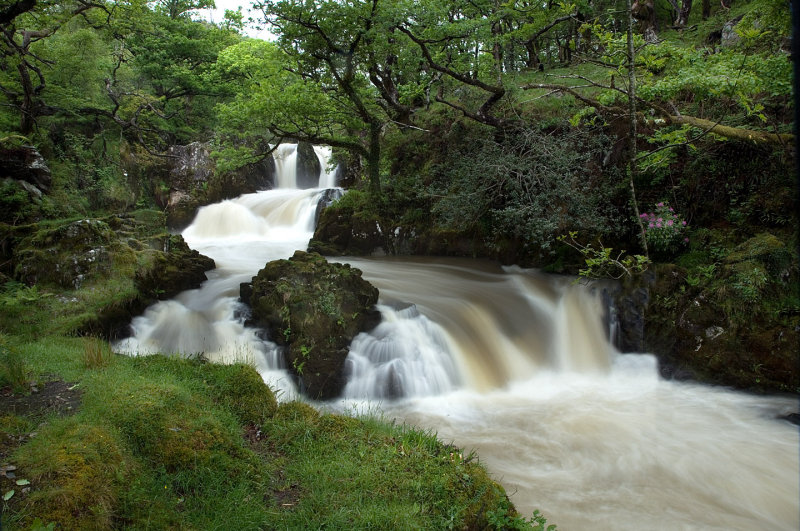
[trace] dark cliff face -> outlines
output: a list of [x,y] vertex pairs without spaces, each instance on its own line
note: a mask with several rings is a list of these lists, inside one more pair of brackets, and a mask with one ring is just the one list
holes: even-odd
[[183,146],[170,146],[167,169],[168,195],[165,207],[168,226],[173,230],[180,230],[189,225],[200,207],[244,194],[273,188],[275,180],[275,162],[271,155],[235,170],[223,173],[218,172],[207,145],[199,142]]
[[[738,271],[744,262],[753,261],[752,257],[742,262],[732,253],[733,258],[720,265],[719,278],[705,286],[689,287],[686,282],[688,270],[672,264],[659,264],[646,274],[627,282],[613,297],[619,321],[618,347],[624,352],[650,352],[658,357],[662,377],[693,380],[759,392],[798,392],[800,388],[800,365],[797,360],[800,343],[800,317],[797,313],[764,311],[760,304],[736,303],[731,291],[735,289]],[[777,279],[773,288],[780,289]]]
[[52,179],[50,170],[46,164],[41,154],[33,146],[22,146],[10,148],[0,148],[0,179],[8,178],[29,183],[42,192],[49,191]]
[[352,339],[359,333],[373,328],[380,322],[380,314],[374,308],[378,298],[378,290],[362,278],[361,271],[346,264],[328,263],[320,254],[298,251],[289,259],[270,262],[254,277],[251,283],[241,285],[242,300],[252,308],[251,324],[267,330],[271,340],[286,348],[285,353],[289,368],[296,376],[304,393],[315,399],[329,399],[339,395],[344,385],[343,369]]
[[312,145],[306,142],[300,142],[297,147],[297,158],[296,177],[297,187],[301,189],[317,188],[322,168],[318,157]]

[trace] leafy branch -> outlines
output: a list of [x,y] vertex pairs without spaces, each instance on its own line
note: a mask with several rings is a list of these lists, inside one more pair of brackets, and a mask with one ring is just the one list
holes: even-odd
[[572,231],[567,235],[560,235],[557,239],[576,250],[584,257],[586,267],[579,270],[579,276],[586,278],[608,278],[619,279],[625,276],[631,277],[646,270],[651,262],[648,257],[641,255],[628,255],[625,250],[621,250],[614,256],[614,249],[610,247],[605,247],[602,242],[598,242],[599,248],[579,243],[576,239],[577,231]]

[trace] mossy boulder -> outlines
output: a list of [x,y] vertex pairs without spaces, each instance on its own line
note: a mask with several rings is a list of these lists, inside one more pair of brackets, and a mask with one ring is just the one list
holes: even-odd
[[[659,357],[662,375],[681,379],[685,378],[759,392],[800,392],[800,370],[798,366],[797,347],[800,342],[800,312],[791,305],[791,293],[796,291],[797,284],[790,259],[784,260],[782,246],[774,245],[772,238],[757,237],[737,247],[723,259],[717,267],[707,269],[707,277],[698,280],[697,273],[672,264],[657,264],[648,273],[628,282],[617,298],[618,309],[636,301],[638,319],[620,322],[623,337],[643,338],[642,347],[631,350],[653,352]],[[752,252],[756,249],[769,248],[769,252]]]
[[155,301],[171,298],[184,290],[196,288],[206,279],[205,272],[215,267],[214,261],[189,248],[181,236],[164,233],[164,214],[157,211],[138,211],[133,213],[103,218],[34,225],[6,231],[0,230],[4,256],[13,266],[8,268],[16,281],[50,289],[68,290],[71,294],[62,297],[74,317],[65,332],[91,333],[110,338],[125,336],[130,320]]
[[108,273],[113,264],[112,255],[116,260],[131,261],[135,260],[133,251],[121,242],[107,223],[97,219],[85,219],[37,231],[19,244],[16,254],[15,276],[21,281],[30,285],[42,283],[53,284],[66,288],[78,289],[87,277]]
[[242,300],[252,308],[252,317],[249,324],[268,330],[271,340],[286,348],[286,358],[291,370],[298,379],[302,390],[313,399],[326,399],[338,396],[344,384],[342,371],[350,342],[359,333],[373,328],[380,322],[380,315],[374,307],[378,298],[378,290],[362,278],[361,271],[346,264],[329,263],[320,254],[297,251],[291,259],[269,262],[251,281],[241,286]]

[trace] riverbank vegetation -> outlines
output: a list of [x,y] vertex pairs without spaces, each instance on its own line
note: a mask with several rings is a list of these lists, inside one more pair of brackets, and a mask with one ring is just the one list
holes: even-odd
[[[252,178],[275,170],[270,150],[282,140],[332,145],[346,195],[323,211],[311,248],[323,254],[423,254],[479,256],[565,274],[604,272],[603,257],[629,256],[650,268],[623,277],[615,299],[622,321],[620,349],[658,354],[664,374],[764,392],[799,392],[800,303],[789,4],[770,0],[713,3],[665,0],[534,3],[522,1],[335,1],[259,0],[260,22],[275,33],[274,43],[245,37],[241,12],[230,11],[218,25],[200,20],[208,0],[9,0],[0,7],[0,384],[6,403],[46,395],[41,407],[2,410],[0,461],[0,481],[4,523],[24,527],[57,523],[62,527],[167,526],[308,527],[512,527],[523,524],[474,458],[435,440],[435,435],[369,418],[358,420],[318,413],[298,402],[279,405],[247,366],[218,367],[174,357],[131,359],[109,355],[104,344],[149,304],[196,284],[211,266],[166,229],[186,226],[198,205],[269,186],[268,179]],[[265,400],[255,405],[233,382]]]

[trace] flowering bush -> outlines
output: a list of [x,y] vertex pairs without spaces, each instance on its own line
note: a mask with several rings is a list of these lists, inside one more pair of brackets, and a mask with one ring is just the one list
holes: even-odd
[[645,229],[645,236],[649,246],[658,251],[664,251],[689,241],[684,235],[688,225],[667,203],[659,202],[656,206],[654,212],[647,212],[639,214]]

